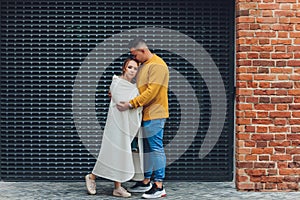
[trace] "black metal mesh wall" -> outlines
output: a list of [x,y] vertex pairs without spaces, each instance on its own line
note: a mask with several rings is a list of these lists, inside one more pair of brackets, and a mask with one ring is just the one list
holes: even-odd
[[[230,0],[213,0],[161,1],[152,0],[148,2],[138,1],[119,1],[43,0],[35,1],[1,0],[1,136],[0,140],[1,150],[1,179],[5,181],[57,180],[55,181],[83,180],[83,176],[92,170],[96,159],[87,151],[79,136],[75,126],[72,105],[73,86],[79,69],[86,56],[100,43],[108,38],[125,30],[146,27],[160,27],[175,30],[190,37],[202,45],[211,56],[222,76],[226,93],[226,117],[223,129],[218,141],[210,153],[200,160],[198,154],[207,132],[211,116],[211,101],[208,88],[203,78],[188,61],[176,54],[158,49],[152,49],[167,62],[169,67],[177,71],[186,78],[193,88],[199,102],[200,118],[199,127],[192,143],[187,146],[181,145],[177,147],[186,149],[184,154],[179,156],[166,170],[166,180],[222,181],[231,181],[233,176],[233,57],[233,42],[234,2]],[[107,94],[112,75],[120,72],[122,61],[129,53],[122,56],[109,65],[99,80],[95,99],[97,116],[100,126],[104,127],[109,101]],[[176,95],[169,91],[170,117],[166,122],[164,141],[166,145],[174,138],[181,120],[181,110]],[[110,56],[110,48],[105,56]],[[176,151],[171,153],[176,156]]]

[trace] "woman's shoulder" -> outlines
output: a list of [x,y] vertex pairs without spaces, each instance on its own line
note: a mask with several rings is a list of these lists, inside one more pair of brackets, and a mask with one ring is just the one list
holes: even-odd
[[114,74],[112,78],[112,80],[116,79],[120,79],[120,76]]

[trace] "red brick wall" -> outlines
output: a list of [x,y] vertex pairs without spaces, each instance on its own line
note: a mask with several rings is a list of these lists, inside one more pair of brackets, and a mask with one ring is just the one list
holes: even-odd
[[292,191],[299,190],[300,172],[300,0],[236,0],[236,119],[236,186],[238,190],[263,191]]

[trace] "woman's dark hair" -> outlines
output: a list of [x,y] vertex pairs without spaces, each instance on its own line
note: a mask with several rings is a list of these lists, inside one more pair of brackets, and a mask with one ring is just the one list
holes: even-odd
[[132,61],[136,62],[138,66],[139,64],[139,63],[136,59],[132,58],[127,58],[124,62],[122,68],[122,74],[123,76],[126,70],[126,68],[129,62]]

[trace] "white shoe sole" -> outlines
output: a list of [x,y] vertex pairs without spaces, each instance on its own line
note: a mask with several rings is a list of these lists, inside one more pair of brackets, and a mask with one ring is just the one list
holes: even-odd
[[142,198],[147,199],[154,199],[163,197],[167,197],[165,196],[167,195],[165,189],[161,190],[163,191],[157,192],[155,193],[157,194],[144,194],[143,193]]

